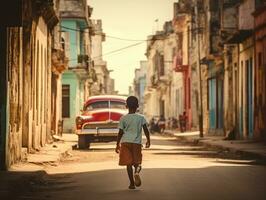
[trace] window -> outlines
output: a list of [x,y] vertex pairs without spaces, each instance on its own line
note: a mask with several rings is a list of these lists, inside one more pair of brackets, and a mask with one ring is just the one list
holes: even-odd
[[164,62],[164,56],[163,55],[159,55],[159,64],[160,68],[159,66],[159,72],[160,76],[164,76],[165,75]]
[[70,116],[70,85],[62,85],[62,117],[65,118],[69,118]]

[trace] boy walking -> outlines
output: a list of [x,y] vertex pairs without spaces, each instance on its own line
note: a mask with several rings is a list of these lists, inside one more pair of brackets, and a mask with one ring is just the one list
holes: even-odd
[[[129,112],[120,119],[118,129],[119,127],[119,131],[117,141],[116,150],[115,148],[116,153],[119,153],[119,165],[127,166],[127,171],[130,183],[129,189],[135,189],[135,186],[139,187],[141,184],[141,180],[139,174],[141,169],[142,157],[142,129],[143,129],[147,140],[146,144],[146,148],[150,148],[150,136],[149,131],[147,127],[147,123],[145,119],[142,115],[136,113],[138,106],[138,99],[134,96],[129,96],[126,101],[126,105]],[[134,176],[133,173],[133,166],[134,168]]]

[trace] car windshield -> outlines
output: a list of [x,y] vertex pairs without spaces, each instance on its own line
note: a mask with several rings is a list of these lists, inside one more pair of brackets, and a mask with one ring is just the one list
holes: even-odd
[[121,109],[125,109],[125,103],[123,102],[115,101],[111,101],[110,104],[110,108],[116,108]]
[[108,101],[97,101],[99,102],[95,102],[88,105],[88,106],[84,109],[88,111],[96,109],[108,108]]
[[[85,110],[89,111],[97,109],[109,108],[109,104],[108,106],[109,102],[107,101],[97,101],[99,102],[95,102],[88,105],[87,106],[85,109]],[[117,101],[110,101],[110,108],[126,109],[125,108],[125,102]]]

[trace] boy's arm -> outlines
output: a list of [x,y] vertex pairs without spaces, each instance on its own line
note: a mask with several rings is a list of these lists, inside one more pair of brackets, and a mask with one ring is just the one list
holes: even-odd
[[146,124],[144,124],[143,127],[144,132],[147,140],[146,144],[146,148],[149,148],[150,146],[150,134]]
[[119,153],[120,145],[120,143],[122,136],[124,133],[122,129],[119,129],[118,135],[117,138],[116,150],[115,148],[116,153]]

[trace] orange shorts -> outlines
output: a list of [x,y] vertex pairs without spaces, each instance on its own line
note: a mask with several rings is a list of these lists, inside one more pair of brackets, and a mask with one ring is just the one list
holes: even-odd
[[142,152],[142,146],[141,144],[129,143],[121,143],[120,151],[119,156],[119,165],[128,165],[141,164],[142,160],[142,155],[141,150]]

